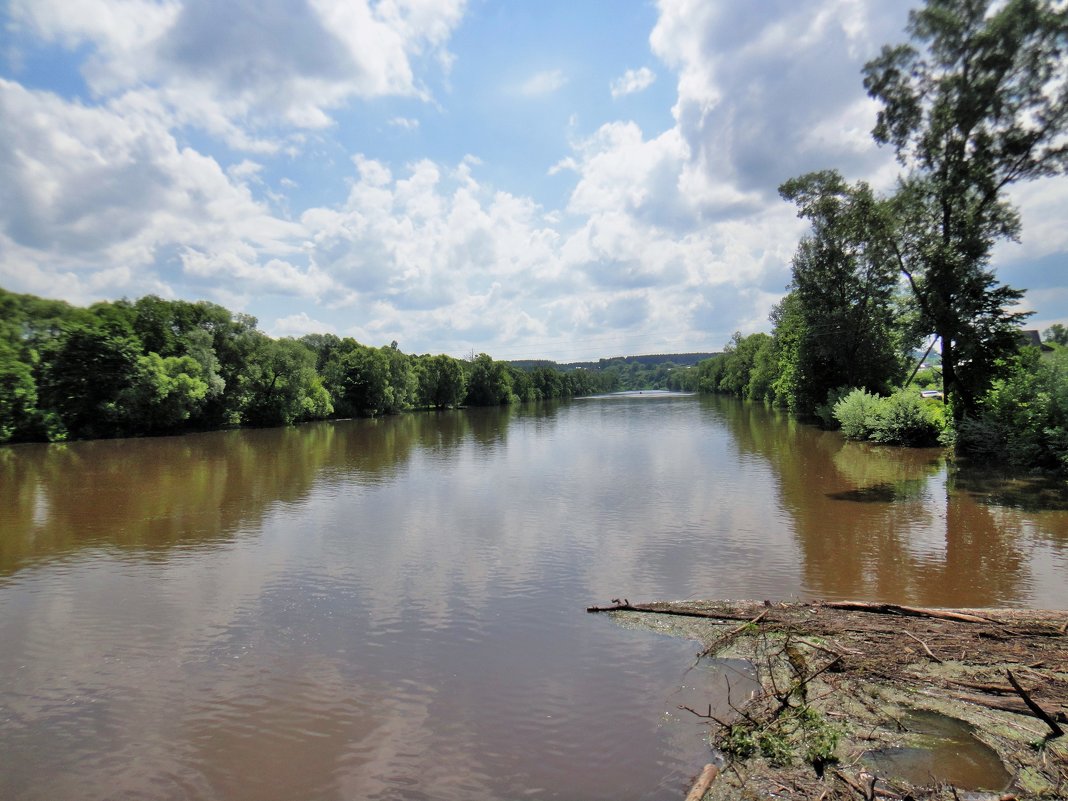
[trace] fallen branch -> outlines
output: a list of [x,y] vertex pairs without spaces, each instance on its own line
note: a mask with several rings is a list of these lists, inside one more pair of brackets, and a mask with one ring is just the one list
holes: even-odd
[[585,610],[589,613],[594,613],[624,611],[690,617],[717,620],[736,620],[749,622],[752,618],[747,615],[740,615],[722,612],[708,612],[701,610],[669,608],[648,604],[631,604],[625,601],[608,607],[590,606]]
[[692,786],[690,791],[686,797],[685,801],[700,801],[711,786],[719,771],[717,767],[713,764],[709,763],[704,768]]
[[1034,715],[1046,723],[1052,731],[1051,739],[1063,736],[1064,732],[1058,723],[1040,706],[1036,703],[1017,681],[1011,670],[1006,669],[1007,677],[1010,683],[1020,696]]
[[733,638],[744,631],[749,627],[754,626],[766,617],[768,610],[765,609],[756,616],[728,632],[706,648],[699,654],[698,658],[704,657],[717,651],[726,645]]
[[710,703],[707,714],[699,712],[688,706],[684,705],[680,705],[676,708],[689,712],[698,718],[710,720],[714,722],[725,729],[729,728],[729,725],[723,721],[712,715],[712,708]]
[[853,601],[825,601],[818,605],[836,609],[884,614],[941,619],[962,622],[1000,625],[998,621],[983,617],[966,613],[940,609],[919,608],[894,604]]
[[935,655],[924,641],[907,631],[903,631],[906,635],[921,645],[925,652],[931,659],[940,664],[944,664],[944,661]]

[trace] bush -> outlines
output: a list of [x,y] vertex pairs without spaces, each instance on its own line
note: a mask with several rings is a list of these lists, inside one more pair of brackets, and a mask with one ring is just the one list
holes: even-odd
[[937,444],[942,428],[932,411],[934,405],[921,399],[914,390],[900,390],[888,398],[880,399],[870,439],[883,444],[894,444],[915,447],[929,446]]
[[1041,359],[1037,350],[1028,348],[1012,361],[1005,377],[996,380],[980,404],[979,415],[961,420],[957,433],[958,451],[975,458],[1006,462],[1015,467],[1062,472],[1068,472],[1068,351],[1057,352],[1047,359]]
[[939,401],[927,402],[919,397],[915,390],[901,390],[886,399],[859,389],[855,389],[833,405],[833,414],[840,424],[843,434],[850,439],[874,441],[878,443],[922,447],[936,444],[945,427],[944,414]]
[[874,431],[881,399],[877,395],[871,394],[862,389],[855,389],[833,405],[834,417],[840,425],[843,433],[847,438],[861,440],[869,440]]

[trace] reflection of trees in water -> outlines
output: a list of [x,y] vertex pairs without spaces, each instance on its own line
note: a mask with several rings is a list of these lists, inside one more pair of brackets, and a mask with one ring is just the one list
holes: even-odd
[[513,409],[509,406],[493,406],[473,408],[466,411],[463,416],[470,427],[472,439],[478,444],[485,447],[490,447],[505,443],[507,429]]
[[0,575],[12,573],[34,561],[91,547],[133,549],[145,556],[176,546],[206,545],[228,540],[243,528],[257,528],[275,504],[303,501],[317,482],[364,485],[390,481],[418,448],[443,457],[470,440],[484,446],[504,440],[509,420],[506,410],[404,414],[380,419],[316,423],[292,428],[252,429],[153,439],[95,441],[0,448]]
[[733,400],[716,398],[705,402],[707,413],[728,427],[740,452],[762,456],[776,469],[784,510],[789,512],[802,553],[808,593],[815,596],[868,598],[888,601],[955,606],[1013,604],[1025,597],[1031,574],[1024,523],[1013,511],[977,503],[970,495],[948,491],[942,454],[931,451],[882,448],[844,441],[840,436],[796,423],[783,414]]

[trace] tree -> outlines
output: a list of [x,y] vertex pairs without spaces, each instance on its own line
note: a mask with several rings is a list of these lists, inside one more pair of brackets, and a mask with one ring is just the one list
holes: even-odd
[[1015,347],[1014,331],[1023,315],[1006,310],[1023,295],[1020,291],[998,284],[989,266],[991,248],[998,239],[1017,237],[1019,218],[1004,198],[1004,190],[1013,183],[1062,173],[1068,161],[1064,135],[1068,114],[1068,76],[1062,59],[1068,34],[1068,10],[1051,0],[927,0],[925,7],[910,13],[907,30],[915,45],[888,46],[863,68],[867,93],[882,104],[872,136],[881,144],[891,144],[907,173],[893,202],[899,227],[894,238],[894,255],[918,309],[920,326],[941,340],[945,389],[957,419],[973,411],[998,359]]
[[163,357],[153,352],[138,358],[135,374],[131,383],[118,397],[118,404],[123,422],[124,432],[128,434],[163,433],[175,430],[199,410],[209,391],[209,384],[198,361],[190,356],[178,356]]
[[0,338],[0,443],[3,443],[27,429],[37,404],[37,389],[30,367],[18,359],[14,349]]
[[495,361],[485,353],[478,355],[472,362],[468,378],[466,403],[473,406],[492,406],[508,404],[514,399],[511,376],[504,363]]
[[836,171],[821,171],[791,179],[779,187],[780,195],[798,205],[798,216],[811,221],[811,233],[802,239],[792,262],[793,328],[788,352],[790,377],[784,400],[792,411],[811,416],[831,392],[840,387],[863,387],[880,394],[889,394],[891,384],[901,379],[902,368],[895,328],[894,296],[898,283],[898,271],[888,242],[889,220],[885,203],[877,200],[867,183],[848,185]]
[[459,361],[445,354],[434,356],[423,356],[417,360],[417,379],[418,383],[417,396],[419,406],[441,409],[459,406],[463,401],[466,391],[466,381],[462,366]]
[[1045,342],[1052,343],[1063,346],[1068,345],[1068,329],[1063,324],[1055,323],[1050,326],[1043,334],[1043,338]]
[[254,341],[245,370],[240,377],[245,396],[244,422],[254,425],[287,425],[297,421],[324,418],[333,411],[331,400],[315,370],[315,354],[295,339],[274,340],[255,331],[252,337]]
[[141,351],[140,343],[135,337],[125,334],[121,326],[72,324],[67,326],[60,337],[53,342],[45,356],[41,384],[44,405],[56,412],[71,437],[116,437],[126,432],[121,398],[132,388],[138,377],[138,357]]
[[391,410],[393,403],[393,392],[390,382],[390,362],[383,350],[358,345],[355,349],[344,355],[340,362],[343,374],[341,399],[347,411],[356,415],[373,417]]

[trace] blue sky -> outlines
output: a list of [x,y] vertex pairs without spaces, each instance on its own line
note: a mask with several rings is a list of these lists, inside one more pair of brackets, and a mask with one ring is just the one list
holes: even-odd
[[[584,359],[623,354],[720,349],[734,331],[770,330],[767,314],[789,283],[789,260],[804,228],[775,191],[781,181],[828,166],[887,189],[898,172],[891,154],[874,146],[869,135],[876,109],[862,89],[859,67],[884,44],[902,41],[909,2],[856,0],[595,2],[438,0],[10,0],[0,15],[0,287],[81,303],[142,295],[211,300],[255,316],[273,336],[329,331],[377,346],[396,340],[405,352],[489,353],[496,358]],[[1002,281],[1026,288],[1034,328],[1065,320],[1068,182],[1060,177],[1012,189],[1025,223],[1021,243],[999,245],[995,260]]]

